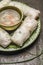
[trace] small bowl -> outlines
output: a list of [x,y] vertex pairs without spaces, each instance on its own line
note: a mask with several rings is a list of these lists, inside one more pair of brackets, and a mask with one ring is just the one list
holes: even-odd
[[[18,14],[19,12],[20,18],[17,22],[16,24],[10,25],[5,25],[1,23],[0,22],[0,26],[6,30],[10,31],[14,30],[21,24],[23,17],[23,12],[18,8],[14,6],[7,6],[0,9],[0,14],[5,10],[11,9],[12,10],[17,12]],[[0,19],[1,21],[1,16]]]

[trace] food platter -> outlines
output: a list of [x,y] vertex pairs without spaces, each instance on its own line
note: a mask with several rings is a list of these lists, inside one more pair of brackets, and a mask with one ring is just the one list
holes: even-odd
[[[40,32],[41,26],[40,18],[38,19],[37,20],[38,24],[37,28],[32,34],[28,40],[27,38],[27,41],[22,45],[24,46],[20,47],[15,44],[10,44],[8,47],[4,48],[0,46],[0,51],[6,51],[4,52],[14,51],[18,51],[23,49],[31,45],[37,38]],[[26,7],[27,5],[20,3],[24,6],[25,5]],[[13,43],[12,41],[11,43]]]

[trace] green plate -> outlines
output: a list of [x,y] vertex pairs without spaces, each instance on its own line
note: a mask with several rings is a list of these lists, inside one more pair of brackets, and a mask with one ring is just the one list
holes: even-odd
[[40,32],[41,24],[39,19],[38,22],[38,27],[37,28],[33,33],[30,38],[26,41],[22,47],[20,47],[16,45],[11,45],[13,44],[10,45],[6,48],[5,49],[0,46],[0,51],[15,51],[23,49],[27,47],[33,43],[36,39],[38,36]]
[[4,50],[4,48],[0,46],[0,51],[4,51],[8,52],[13,51],[17,51],[25,48],[32,44],[36,39],[38,36],[40,32],[41,26],[40,19],[37,20],[38,24],[38,27],[37,28],[33,33],[30,38],[26,41],[22,47],[20,47],[16,45],[11,44],[6,48]]

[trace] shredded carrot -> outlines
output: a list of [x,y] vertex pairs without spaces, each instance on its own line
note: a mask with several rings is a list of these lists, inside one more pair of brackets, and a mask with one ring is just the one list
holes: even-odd
[[7,24],[4,22],[0,22],[5,25]]
[[15,22],[11,21],[12,26]]
[[9,15],[6,17],[11,20],[12,18],[13,20],[13,16]]
[[[11,25],[15,24],[15,22],[11,20],[14,18],[12,15],[8,15],[6,16],[10,21],[8,23],[10,22],[9,26],[10,25]],[[6,22],[2,22],[2,24],[6,25],[8,24]]]

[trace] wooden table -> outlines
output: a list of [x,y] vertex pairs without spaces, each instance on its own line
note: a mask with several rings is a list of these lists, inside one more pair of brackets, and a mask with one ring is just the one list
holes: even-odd
[[[11,52],[11,54],[2,52],[0,52],[0,62],[11,62],[24,60],[29,59],[39,54],[40,54],[40,53],[43,49],[43,0],[17,0],[23,2],[24,2],[30,6],[34,8],[39,9],[41,13],[40,15],[41,25],[41,31],[39,37],[37,39],[32,45],[25,49],[18,52]],[[41,56],[36,58],[33,60],[29,62],[22,63],[18,64],[12,64],[15,65],[43,65],[43,55],[41,55]],[[1,65],[7,65],[5,64],[0,64]],[[11,63],[10,65],[12,65]],[[9,64],[8,63],[8,65],[9,65]]]

